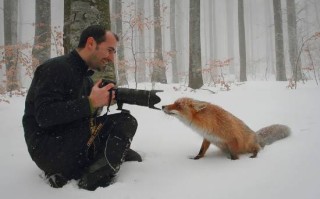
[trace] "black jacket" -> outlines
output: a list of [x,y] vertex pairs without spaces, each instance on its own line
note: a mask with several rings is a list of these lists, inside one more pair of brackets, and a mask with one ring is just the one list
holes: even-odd
[[38,67],[36,71],[27,95],[25,105],[25,112],[23,118],[23,125],[25,133],[25,138],[29,152],[32,158],[40,168],[47,172],[64,172],[69,173],[65,169],[70,169],[76,164],[83,164],[79,159],[79,150],[84,146],[86,141],[90,134],[88,118],[90,117],[90,106],[87,94],[83,93],[83,87],[88,69],[88,66],[74,49],[70,54],[51,59]]

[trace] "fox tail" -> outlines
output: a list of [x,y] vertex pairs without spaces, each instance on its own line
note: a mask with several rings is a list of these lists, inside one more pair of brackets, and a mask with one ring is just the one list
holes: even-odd
[[261,147],[264,147],[265,145],[269,145],[276,141],[287,137],[291,134],[291,130],[288,126],[279,124],[275,124],[263,128],[257,131],[257,133],[258,141]]

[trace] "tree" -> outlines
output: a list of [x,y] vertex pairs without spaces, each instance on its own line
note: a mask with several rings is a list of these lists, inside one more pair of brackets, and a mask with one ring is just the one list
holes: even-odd
[[114,0],[115,8],[115,21],[116,27],[115,32],[119,35],[121,39],[120,38],[119,46],[117,51],[118,59],[118,85],[121,85],[128,84],[128,81],[126,75],[126,68],[124,50],[123,38],[122,21],[122,2],[117,0],[115,2]]
[[[227,0],[226,3],[226,14],[228,31],[227,34],[228,35],[227,38],[228,54],[229,58],[233,58],[234,56],[234,35],[233,37],[234,29],[234,22],[233,18],[234,14],[234,1],[232,0]],[[233,62],[231,62],[229,66],[229,73],[231,74],[235,74],[235,71]]]
[[16,0],[4,0],[3,5],[4,3],[4,34],[5,54],[6,74],[7,82],[7,86],[6,90],[9,92],[20,88],[18,77],[18,55],[19,53],[17,45],[17,28],[18,6],[18,1]]
[[136,8],[137,15],[142,23],[138,26],[137,30],[138,38],[137,48],[138,54],[137,80],[138,82],[142,82],[146,81],[146,77],[145,50],[145,37],[144,35],[145,31],[145,27],[143,23],[143,19],[145,19],[144,6],[144,0],[136,0],[136,4],[137,10]]
[[189,43],[188,39],[189,37],[188,33],[189,27],[189,9],[188,11],[189,3],[191,1],[179,0],[175,0],[176,6],[175,5],[176,19],[176,25],[175,23],[176,28],[175,29],[177,37],[176,38],[176,46],[177,52],[176,50],[177,63],[179,70],[178,79],[179,77],[179,83],[181,80],[185,84],[187,84],[188,78],[188,69],[189,65],[188,64],[189,60],[185,58],[189,55],[188,49]]
[[279,81],[286,81],[285,61],[284,56],[283,34],[282,23],[282,17],[281,4],[281,0],[273,0],[274,17],[275,31],[275,40],[276,60],[276,80]]
[[170,0],[170,33],[171,49],[172,53],[173,51],[172,64],[172,82],[174,83],[178,83],[179,81],[177,64],[176,49],[176,28],[175,21],[176,19],[175,14],[176,16],[175,9],[175,0]]
[[272,14],[273,14],[272,2],[270,1],[264,1],[265,14],[264,19],[265,17],[266,24],[265,28],[266,36],[265,43],[266,43],[265,47],[266,57],[266,62],[265,77],[267,80],[268,76],[267,77],[268,73],[275,74],[274,59],[275,61],[274,54],[275,45],[273,41],[274,37],[273,22],[273,18]]
[[213,41],[210,48],[214,50],[211,50],[211,59],[214,61],[218,59],[218,44],[217,27],[216,9],[216,1],[214,0],[210,0],[209,7],[211,10],[211,19],[212,21],[210,25],[212,30],[210,37],[212,37]]
[[299,80],[302,78],[301,67],[301,63],[300,58],[298,61],[298,53],[297,34],[297,23],[296,14],[295,1],[293,0],[288,0],[286,1],[287,5],[287,19],[288,27],[287,25],[288,31],[289,49],[290,63],[292,68],[293,74],[293,79],[295,79]]
[[[98,24],[103,26],[110,30],[111,25],[110,18],[109,4],[109,0],[97,0],[93,1],[81,0],[65,0],[64,5],[64,15],[65,13],[64,21],[64,30],[65,34],[64,39],[64,43],[65,53],[69,52],[73,49],[77,47],[81,32],[87,27],[91,25]],[[99,79],[103,78],[115,81],[116,79],[114,65],[109,63],[105,70],[107,71],[99,72],[96,71],[92,78],[95,82]]]
[[103,0],[90,1],[84,0],[66,0],[64,3],[64,12],[65,16],[64,27],[65,29],[69,30],[67,35],[64,37],[70,42],[64,42],[64,48],[68,50],[64,53],[68,53],[77,46],[80,36],[81,32],[87,27],[91,25],[98,24],[110,29],[110,24],[109,1]]
[[34,43],[32,51],[33,61],[32,65],[34,70],[32,71],[34,72],[36,66],[40,65],[41,64],[45,61],[50,58],[51,50],[51,5],[50,0],[36,0],[36,7],[35,28],[35,32]]
[[189,87],[194,88],[192,89],[197,89],[203,86],[202,72],[201,59],[201,46],[200,25],[200,0],[190,0],[190,6],[189,10],[190,14],[189,37]]
[[246,72],[246,41],[245,32],[244,13],[244,9],[243,0],[239,0],[238,3],[238,15],[239,41],[239,45],[240,63],[240,81],[247,81]]
[[64,33],[63,40],[64,54],[68,54],[72,50],[71,41],[71,36],[72,38],[71,31],[71,25],[73,21],[71,14],[71,4],[72,0],[64,0],[64,22],[63,31]]
[[210,73],[211,79],[213,82],[216,81],[218,74],[218,70],[217,72],[216,68],[213,63],[218,59],[218,47],[217,42],[218,44],[217,31],[217,24],[215,11],[216,7],[216,3],[215,0],[210,0],[208,6],[210,23],[209,24],[209,38],[210,64],[209,64],[211,67]]
[[154,43],[155,53],[153,65],[153,69],[151,81],[156,82],[167,83],[167,81],[165,72],[166,70],[163,58],[162,51],[162,36],[161,25],[160,6],[160,0],[154,0]]

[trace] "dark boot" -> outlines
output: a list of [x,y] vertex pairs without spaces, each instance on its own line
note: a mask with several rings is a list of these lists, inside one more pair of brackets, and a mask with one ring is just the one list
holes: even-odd
[[64,176],[60,174],[56,174],[50,175],[46,174],[48,181],[51,187],[56,188],[60,188],[64,186],[66,183],[67,185],[68,179],[64,177]]
[[102,157],[88,168],[88,169],[81,178],[78,184],[79,188],[85,189],[88,190],[93,191],[98,187],[105,187],[111,184],[113,176],[113,170],[109,167],[106,164],[105,157]]
[[133,161],[142,162],[142,158],[141,158],[140,154],[130,148],[127,152],[126,157],[125,155],[125,160],[123,161]]
[[103,154],[101,155],[102,157],[92,164],[81,178],[78,184],[80,188],[88,190],[93,191],[98,187],[106,187],[112,183],[112,179],[119,170],[121,165],[125,159],[126,154],[130,146],[133,135],[123,134],[121,136],[120,132],[119,135],[110,135],[107,140],[105,149]]

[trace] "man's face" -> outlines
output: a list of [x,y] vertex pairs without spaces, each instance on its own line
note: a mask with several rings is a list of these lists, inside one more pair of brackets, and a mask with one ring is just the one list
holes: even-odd
[[115,37],[112,32],[107,32],[105,35],[107,39],[106,40],[106,41],[99,43],[101,44],[96,44],[95,40],[94,43],[95,43],[92,49],[92,53],[89,60],[89,64],[91,68],[96,70],[101,71],[105,70],[107,63],[113,62],[114,60],[114,56],[116,52],[116,49],[117,41]]

